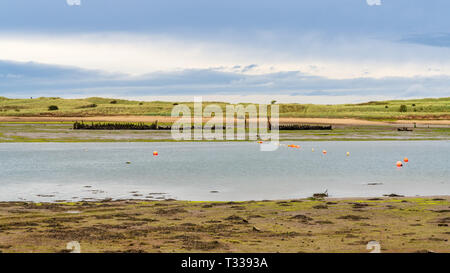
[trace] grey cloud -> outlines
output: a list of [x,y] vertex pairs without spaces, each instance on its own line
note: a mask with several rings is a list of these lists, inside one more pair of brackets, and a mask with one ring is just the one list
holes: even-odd
[[404,38],[400,40],[402,42],[419,44],[438,47],[450,47],[450,33],[436,33],[432,34],[421,34],[411,35]]
[[450,77],[446,76],[436,77],[393,77],[377,79],[373,78],[332,79],[305,74],[300,71],[290,71],[257,75],[250,75],[239,72],[225,72],[214,69],[193,69],[170,72],[158,72],[135,77],[120,74],[114,75],[76,68],[45,65],[33,63],[13,63],[0,61],[0,96],[20,97],[33,96],[81,96],[114,95],[121,96],[196,95],[259,95],[270,94],[308,96],[346,96],[350,95],[363,96],[416,97],[437,97],[450,96]]

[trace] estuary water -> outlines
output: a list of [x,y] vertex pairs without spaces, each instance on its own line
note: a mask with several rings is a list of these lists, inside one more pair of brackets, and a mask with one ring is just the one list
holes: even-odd
[[[180,142],[122,143],[0,143],[0,201],[70,201],[97,200],[106,198],[119,199],[132,198],[154,200],[170,198],[184,200],[253,200],[303,198],[327,190],[331,197],[374,197],[392,193],[409,196],[450,195],[450,141],[320,141],[316,142],[296,142],[282,143],[300,145],[300,148],[289,148],[283,145],[273,152],[262,152],[257,142]],[[401,168],[397,168],[395,163],[407,156],[410,161]],[[152,156],[153,151],[158,151],[159,156]],[[327,150],[327,155],[322,154],[322,150]]]

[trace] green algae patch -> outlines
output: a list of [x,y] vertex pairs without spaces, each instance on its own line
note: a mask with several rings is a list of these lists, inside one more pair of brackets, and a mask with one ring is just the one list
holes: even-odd
[[380,200],[359,199],[289,200],[267,201],[225,202],[209,202],[162,200],[152,201],[135,200],[45,203],[7,202],[0,203],[0,241],[9,243],[0,245],[0,252],[63,252],[68,241],[80,241],[82,252],[291,252],[367,252],[366,245],[369,241],[379,241],[382,247],[382,252],[417,252],[427,250],[437,252],[448,252],[449,227],[448,227],[450,196],[437,198],[384,198]]

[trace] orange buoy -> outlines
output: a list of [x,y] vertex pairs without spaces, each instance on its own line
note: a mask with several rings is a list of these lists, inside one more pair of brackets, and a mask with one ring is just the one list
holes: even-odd
[[405,164],[407,162],[409,162],[409,160],[406,156],[404,159]]
[[259,144],[262,144],[264,142],[262,141],[258,141]]
[[156,151],[154,151],[153,154],[153,156],[158,156],[158,152]]
[[325,155],[328,153],[326,152],[328,151],[324,150],[321,152]]
[[402,167],[403,165],[401,161],[397,161],[396,166],[398,167]]

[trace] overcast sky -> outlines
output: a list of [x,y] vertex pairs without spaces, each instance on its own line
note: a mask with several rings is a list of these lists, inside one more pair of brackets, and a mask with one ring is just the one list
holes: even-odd
[[121,1],[97,0],[1,0],[0,5],[0,96],[15,97],[57,96],[66,97],[106,96],[139,99],[193,100],[193,96],[200,95],[213,100],[266,102],[275,99],[288,102],[341,103],[388,99],[450,96],[450,0],[183,0],[133,0]]

